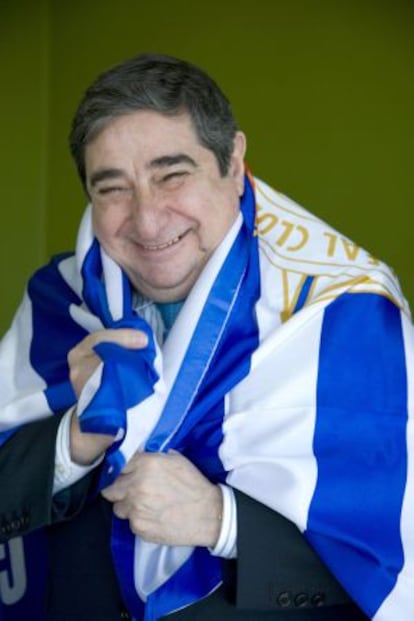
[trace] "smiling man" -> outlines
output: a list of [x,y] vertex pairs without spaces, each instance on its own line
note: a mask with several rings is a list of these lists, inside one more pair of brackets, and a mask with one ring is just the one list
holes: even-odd
[[115,119],[85,147],[86,186],[93,205],[93,222],[95,233],[106,252],[122,266],[136,290],[157,302],[169,302],[185,299],[214,250],[224,238],[239,213],[239,203],[244,187],[244,169],[245,137],[240,131],[236,133],[228,171],[222,176],[214,152],[200,145],[188,111],[174,116],[166,116],[154,111],[137,111]]
[[[0,344],[0,535],[11,542],[0,547],[0,590],[7,619],[66,620],[276,621],[411,621],[414,599],[412,537],[412,420],[414,337],[409,311],[391,270],[361,249],[353,253],[330,252],[326,240],[338,234],[307,211],[250,174],[245,167],[246,139],[235,123],[228,100],[210,77],[190,63],[166,56],[142,55],[116,66],[98,77],[85,93],[73,121],[69,145],[88,199],[74,254],[58,256],[32,276],[15,320]],[[13,602],[8,595],[17,574],[23,587]]]

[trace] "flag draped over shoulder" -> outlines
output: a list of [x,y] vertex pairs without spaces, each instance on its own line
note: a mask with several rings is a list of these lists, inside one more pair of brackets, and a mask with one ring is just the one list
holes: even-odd
[[[150,343],[143,351],[130,351],[106,342],[95,348],[103,361],[83,389],[77,408],[83,430],[116,434],[118,439],[106,455],[99,486],[109,485],[136,451],[180,450],[212,481],[229,483],[292,520],[365,613],[377,621],[408,621],[414,607],[414,527],[413,404],[414,334],[407,307],[393,276],[387,267],[293,202],[258,180],[246,180],[240,215],[208,263],[186,301],[164,344],[157,340],[161,319],[153,304],[137,305],[126,277],[94,239],[89,208],[80,227],[76,255],[59,256],[32,277],[22,304],[0,347],[0,430],[3,441],[21,424],[69,408],[76,400],[68,378],[67,352],[88,333],[101,328],[135,327],[146,331]],[[112,537],[114,563],[127,606],[135,618],[151,621],[200,599],[221,584],[220,565],[207,549],[149,544],[132,535],[127,522],[114,518]]]

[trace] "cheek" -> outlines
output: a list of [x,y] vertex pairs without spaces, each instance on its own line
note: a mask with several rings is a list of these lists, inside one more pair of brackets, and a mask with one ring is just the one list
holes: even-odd
[[203,249],[208,252],[212,252],[223,240],[230,229],[237,216],[237,210],[227,211],[212,209],[209,210],[208,215],[200,221],[199,230],[199,236]]
[[94,231],[96,235],[100,242],[110,243],[115,237],[120,224],[112,215],[108,213],[102,214],[93,213],[92,222]]
[[206,213],[204,220],[206,227],[210,229],[214,236],[223,238],[231,227],[235,220],[239,211],[239,200],[233,196],[226,196],[224,200],[218,201],[212,205],[210,205],[210,209]]

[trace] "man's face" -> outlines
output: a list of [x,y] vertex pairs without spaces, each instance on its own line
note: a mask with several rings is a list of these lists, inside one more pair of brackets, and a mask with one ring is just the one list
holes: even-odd
[[95,234],[105,250],[125,271],[134,287],[144,295],[156,301],[163,302],[183,299],[193,286],[210,256],[225,236],[238,214],[240,197],[243,193],[245,140],[241,131],[236,134],[233,153],[228,173],[222,178],[214,153],[199,144],[188,113],[170,117],[151,111],[137,111],[114,119],[86,146],[85,155],[87,188],[93,204],[93,223]]

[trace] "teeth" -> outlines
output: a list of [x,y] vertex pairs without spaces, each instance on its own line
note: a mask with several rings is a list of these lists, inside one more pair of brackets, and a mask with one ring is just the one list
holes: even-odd
[[177,243],[181,238],[181,236],[178,236],[163,244],[157,245],[143,245],[144,250],[154,250],[154,251],[158,250],[162,250]]

